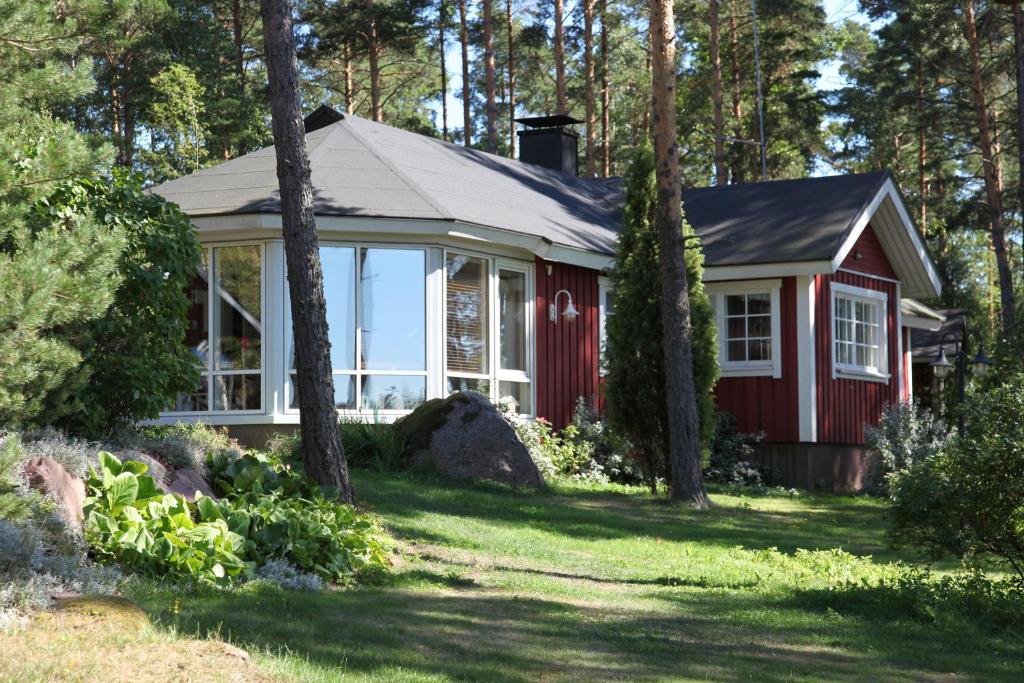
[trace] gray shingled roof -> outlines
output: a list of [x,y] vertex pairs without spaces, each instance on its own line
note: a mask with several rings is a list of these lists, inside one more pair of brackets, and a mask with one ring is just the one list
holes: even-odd
[[769,263],[830,260],[834,258],[857,219],[868,206],[888,177],[886,172],[870,173],[751,183],[685,190],[683,194],[685,215],[690,224],[701,238],[707,266],[742,265]]
[[[316,211],[320,215],[359,216],[456,221],[540,237],[554,244],[612,255],[620,219],[621,195],[604,183],[567,177],[554,171],[477,151],[347,114],[342,120],[306,134]],[[152,188],[154,192],[180,205],[183,211],[193,217],[235,214],[280,213],[280,202],[274,150],[270,147]]]

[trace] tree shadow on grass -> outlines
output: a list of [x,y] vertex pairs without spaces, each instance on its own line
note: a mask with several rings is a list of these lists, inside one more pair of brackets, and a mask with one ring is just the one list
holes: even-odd
[[[249,649],[274,652],[287,651],[325,668],[331,675],[380,675],[396,669],[455,680],[517,681],[704,678],[725,681],[741,680],[780,681],[806,678],[822,680],[933,680],[964,675],[982,680],[1010,680],[1015,669],[988,650],[984,657],[971,655],[969,649],[986,645],[951,633],[896,621],[873,622],[820,613],[806,605],[794,605],[781,598],[748,592],[695,591],[686,589],[652,589],[647,596],[661,601],[661,609],[631,609],[525,597],[479,588],[450,588],[449,577],[439,573],[431,581],[438,589],[362,589],[321,593],[298,593],[273,590],[226,593],[183,598],[177,616],[159,602],[145,605],[163,622],[185,632],[218,632],[219,636]],[[1004,653],[1019,659],[1019,646]]]
[[[356,475],[356,488],[363,504],[388,517],[390,528],[401,537],[414,538],[424,533],[415,522],[429,513],[520,526],[577,539],[604,540],[650,537],[676,542],[695,542],[726,548],[741,546],[751,549],[777,548],[790,554],[799,548],[812,549],[842,547],[851,552],[892,559],[901,556],[880,543],[879,527],[883,522],[881,507],[839,500],[821,506],[817,498],[796,502],[794,512],[776,512],[747,508],[721,507],[699,512],[642,495],[611,494],[597,491],[549,492],[518,492],[502,487],[466,483],[434,478],[399,477],[361,472]],[[449,542],[453,539],[438,537],[437,542]]]

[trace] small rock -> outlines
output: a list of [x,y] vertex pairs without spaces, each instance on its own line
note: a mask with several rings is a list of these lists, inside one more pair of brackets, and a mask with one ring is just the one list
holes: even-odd
[[154,479],[158,483],[164,482],[167,475],[167,469],[162,463],[151,456],[140,451],[130,450],[116,452],[115,454],[121,462],[134,461],[147,465],[147,470],[146,474]]
[[396,423],[395,428],[409,446],[413,465],[428,467],[453,478],[496,482],[516,486],[540,487],[545,483],[525,445],[520,441],[513,428],[501,415],[487,398],[474,392],[455,393],[447,398],[428,401]]
[[68,473],[61,464],[52,458],[45,456],[27,461],[24,470],[25,476],[31,488],[51,497],[56,503],[62,515],[73,526],[80,527],[84,517],[83,507],[86,495],[86,490],[84,482]]
[[213,490],[200,474],[190,469],[178,469],[174,473],[169,484],[161,485],[163,491],[180,495],[190,502],[194,502],[196,490],[206,497],[217,498]]

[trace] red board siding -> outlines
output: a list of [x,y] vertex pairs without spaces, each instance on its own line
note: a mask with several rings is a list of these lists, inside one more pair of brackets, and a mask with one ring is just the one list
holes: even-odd
[[719,380],[715,392],[718,408],[736,417],[739,430],[745,433],[764,432],[766,443],[782,443],[799,441],[798,381],[797,368],[796,309],[796,282],[794,277],[787,277],[782,280],[780,295],[781,351],[782,355],[781,378],[763,377],[724,377]]
[[897,277],[872,227],[869,225],[863,232],[842,264],[841,268],[892,279]]
[[[536,264],[536,415],[549,421],[558,429],[570,423],[577,398],[581,397],[594,402],[599,395],[599,320],[598,271],[537,259]],[[549,321],[548,308],[556,293],[563,289],[568,290],[580,315],[571,323],[560,316],[567,302],[564,295],[558,300],[559,319],[557,324]]]
[[[846,444],[864,444],[864,424],[876,425],[885,404],[899,401],[898,379],[901,368],[898,344],[900,331],[897,325],[897,307],[896,284],[870,277],[843,272],[832,275],[818,275],[815,279],[815,317],[818,322],[815,344],[816,351],[818,426],[818,441],[823,443]],[[888,296],[887,326],[890,379],[888,383],[832,377],[832,348],[831,287],[832,282],[886,292]]]

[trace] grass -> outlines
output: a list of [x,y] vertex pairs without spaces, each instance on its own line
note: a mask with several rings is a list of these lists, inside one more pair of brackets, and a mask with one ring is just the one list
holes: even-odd
[[[901,597],[869,584],[851,588],[843,582],[884,575],[904,558],[884,545],[883,504],[862,498],[782,495],[750,498],[718,492],[711,511],[682,510],[633,489],[563,487],[540,494],[359,471],[354,482],[363,504],[380,515],[400,546],[393,579],[384,585],[316,593],[297,593],[256,586],[230,592],[185,592],[137,581],[128,593],[158,625],[144,632],[162,646],[229,641],[254,654],[238,675],[302,681],[758,680],[763,681],[840,680],[1019,680],[1024,661],[1024,638],[970,619],[941,614],[927,619],[909,612]],[[0,674],[21,681],[35,658],[0,658]],[[93,652],[125,653],[112,635],[93,638]],[[859,557],[831,552],[838,547]]]

